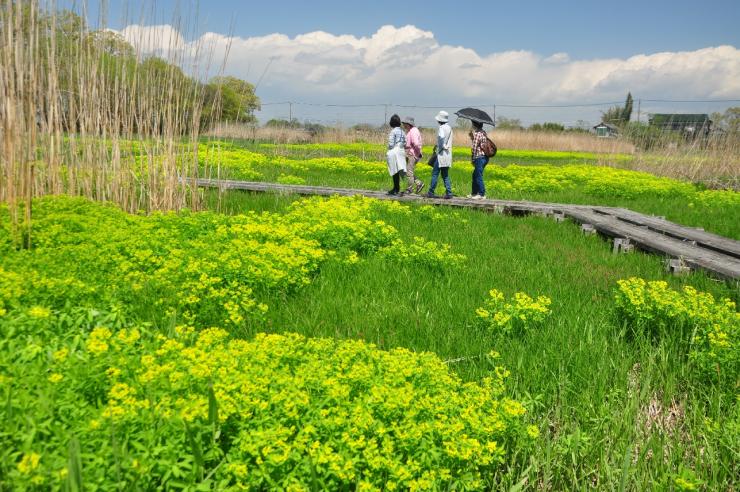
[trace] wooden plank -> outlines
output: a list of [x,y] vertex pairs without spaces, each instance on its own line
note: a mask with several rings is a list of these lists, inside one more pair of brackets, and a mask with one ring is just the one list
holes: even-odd
[[620,220],[637,225],[647,226],[651,230],[679,239],[689,241],[695,241],[703,247],[727,254],[736,258],[740,259],[740,241],[735,240],[704,231],[699,229],[683,226],[658,217],[644,215],[627,209],[615,208],[610,209],[598,207],[593,208],[598,213],[603,213],[614,216]]
[[627,223],[614,217],[582,209],[572,209],[565,211],[565,215],[580,223],[591,223],[597,231],[606,236],[630,239],[639,249],[683,259],[685,263],[693,268],[701,268],[727,279],[740,279],[740,260],[722,253],[665,235],[659,234],[647,228]]
[[702,268],[720,277],[728,279],[740,279],[740,242],[731,239],[673,223],[659,218],[647,216],[627,209],[608,207],[493,199],[475,200],[458,197],[450,199],[432,198],[416,195],[388,195],[384,192],[378,191],[303,185],[286,185],[274,183],[205,179],[197,179],[197,186],[250,191],[329,196],[353,196],[357,195],[406,202],[417,202],[498,211],[514,215],[534,213],[549,215],[557,213],[583,224],[590,224],[600,233],[607,236],[629,239],[640,249],[681,259],[692,268]]
[[289,193],[304,195],[313,195],[330,196],[334,195],[347,196],[360,195],[373,198],[384,199],[406,202],[420,202],[491,210],[500,207],[506,212],[511,214],[540,212],[545,213],[551,213],[556,209],[578,206],[572,205],[524,201],[502,200],[475,200],[457,197],[451,199],[437,198],[428,198],[423,195],[388,195],[384,192],[378,191],[303,185],[286,185],[273,183],[207,179],[196,179],[196,185],[203,187],[211,187],[225,189],[235,189],[247,191]]

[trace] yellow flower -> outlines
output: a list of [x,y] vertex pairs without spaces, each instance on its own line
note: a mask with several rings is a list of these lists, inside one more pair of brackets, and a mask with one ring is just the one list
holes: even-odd
[[69,353],[69,351],[66,347],[60,348],[62,349],[56,350],[53,354],[53,359],[57,361],[62,361],[66,359]]
[[61,382],[64,378],[65,377],[61,374],[57,373],[53,373],[48,377],[48,381],[49,381],[54,384]]
[[112,335],[111,331],[107,328],[103,327],[96,327],[91,333],[86,345],[88,350],[95,355],[98,355],[108,350],[109,346],[107,342],[111,337]]
[[29,309],[28,314],[30,316],[37,319],[48,319],[51,315],[51,310],[45,307],[39,306],[34,306]]
[[527,433],[530,438],[535,439],[539,437],[540,436],[540,432],[537,426],[533,425],[529,425],[528,427],[527,425]]
[[18,471],[22,474],[29,475],[39,467],[40,455],[34,452],[29,454],[25,454],[17,466]]

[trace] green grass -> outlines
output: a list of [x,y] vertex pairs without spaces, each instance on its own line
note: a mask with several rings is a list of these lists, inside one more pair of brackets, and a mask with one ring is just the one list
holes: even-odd
[[[484,178],[489,186],[489,198],[624,207],[643,213],[661,216],[680,224],[692,227],[701,227],[708,231],[740,240],[740,207],[737,200],[730,203],[701,204],[685,194],[679,193],[670,194],[652,193],[645,189],[639,189],[629,197],[602,191],[596,194],[580,188],[568,187],[560,191],[525,191],[516,188],[497,187],[491,177],[493,170],[514,164],[523,166],[536,165],[558,166],[576,164],[596,164],[605,157],[596,154],[575,152],[517,151],[503,149],[488,165]],[[358,168],[355,172],[314,166],[302,171],[297,172],[289,166],[281,165],[278,157],[270,166],[260,166],[261,181],[276,182],[288,176],[298,176],[306,185],[378,190],[389,189],[392,184],[384,165],[384,152],[380,146],[371,144],[322,144],[278,146],[266,144],[256,144],[245,141],[234,141],[233,144],[239,148],[261,153],[298,159],[356,156],[364,160],[377,163],[378,171],[369,174]],[[463,196],[471,193],[472,167],[469,161],[469,148],[456,148],[454,161],[450,173],[454,195]],[[417,166],[417,175],[429,186],[431,178],[431,168],[422,161]],[[440,179],[436,193],[444,193],[444,186]],[[630,157],[617,154],[608,158],[622,160]],[[227,169],[222,176],[239,179],[238,173],[232,177]],[[426,156],[430,154],[431,149],[425,149]]]
[[[233,142],[243,148],[256,152],[270,154],[277,154],[298,159],[322,157],[342,157],[350,155],[367,160],[384,160],[386,148],[382,145],[367,143],[333,144],[285,144],[257,143],[246,140],[233,140]],[[601,160],[607,160],[623,162],[631,160],[633,156],[626,154],[603,154],[588,152],[499,149],[496,158],[507,164],[512,163],[540,162],[544,159],[555,163],[559,162],[568,163],[595,163]],[[462,159],[471,157],[469,147],[458,147],[452,148],[455,159]],[[432,145],[425,145],[423,150],[425,155],[430,155],[432,151]]]
[[[539,446],[533,455],[520,457],[502,480],[508,486],[526,479],[527,488],[553,490],[619,490],[672,489],[674,477],[694,473],[712,491],[738,488],[738,453],[740,449],[737,402],[691,380],[686,355],[686,340],[679,333],[657,340],[631,333],[615,316],[613,294],[617,279],[633,276],[666,280],[674,286],[685,284],[738,301],[738,287],[712,280],[700,273],[681,278],[665,277],[661,258],[643,254],[613,255],[607,242],[595,236],[582,236],[575,224],[558,224],[541,217],[515,218],[468,210],[443,209],[446,218],[432,222],[417,215],[385,218],[407,238],[417,235],[452,245],[454,252],[465,254],[469,260],[459,267],[424,268],[373,257],[355,266],[329,264],[310,285],[290,295],[266,300],[270,307],[266,326],[255,326],[253,331],[296,332],[307,335],[365,339],[385,348],[400,346],[419,351],[434,351],[444,359],[465,359],[450,363],[464,379],[479,380],[489,369],[481,356],[494,349],[502,353],[501,363],[513,372],[508,385],[512,397],[527,403],[532,421],[543,431]],[[492,287],[503,291],[508,296],[518,291],[552,297],[553,314],[542,328],[518,335],[496,336],[476,326],[474,313]],[[223,211],[282,210],[295,198],[290,196],[232,193],[224,195],[220,204]]]

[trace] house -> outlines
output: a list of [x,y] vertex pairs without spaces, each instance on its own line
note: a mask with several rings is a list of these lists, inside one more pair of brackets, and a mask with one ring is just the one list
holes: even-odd
[[707,114],[654,114],[649,117],[649,125],[660,129],[664,131],[676,132],[681,134],[688,138],[706,137],[711,131],[712,122]]
[[604,122],[602,122],[592,128],[593,132],[595,133],[597,137],[617,137],[619,133],[619,129],[615,126]]

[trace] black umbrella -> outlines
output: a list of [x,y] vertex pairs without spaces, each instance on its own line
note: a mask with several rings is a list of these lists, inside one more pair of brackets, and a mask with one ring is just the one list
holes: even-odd
[[490,125],[495,126],[495,124],[491,117],[485,112],[479,109],[472,108],[468,107],[460,110],[455,113],[458,117],[467,119],[481,123]]

